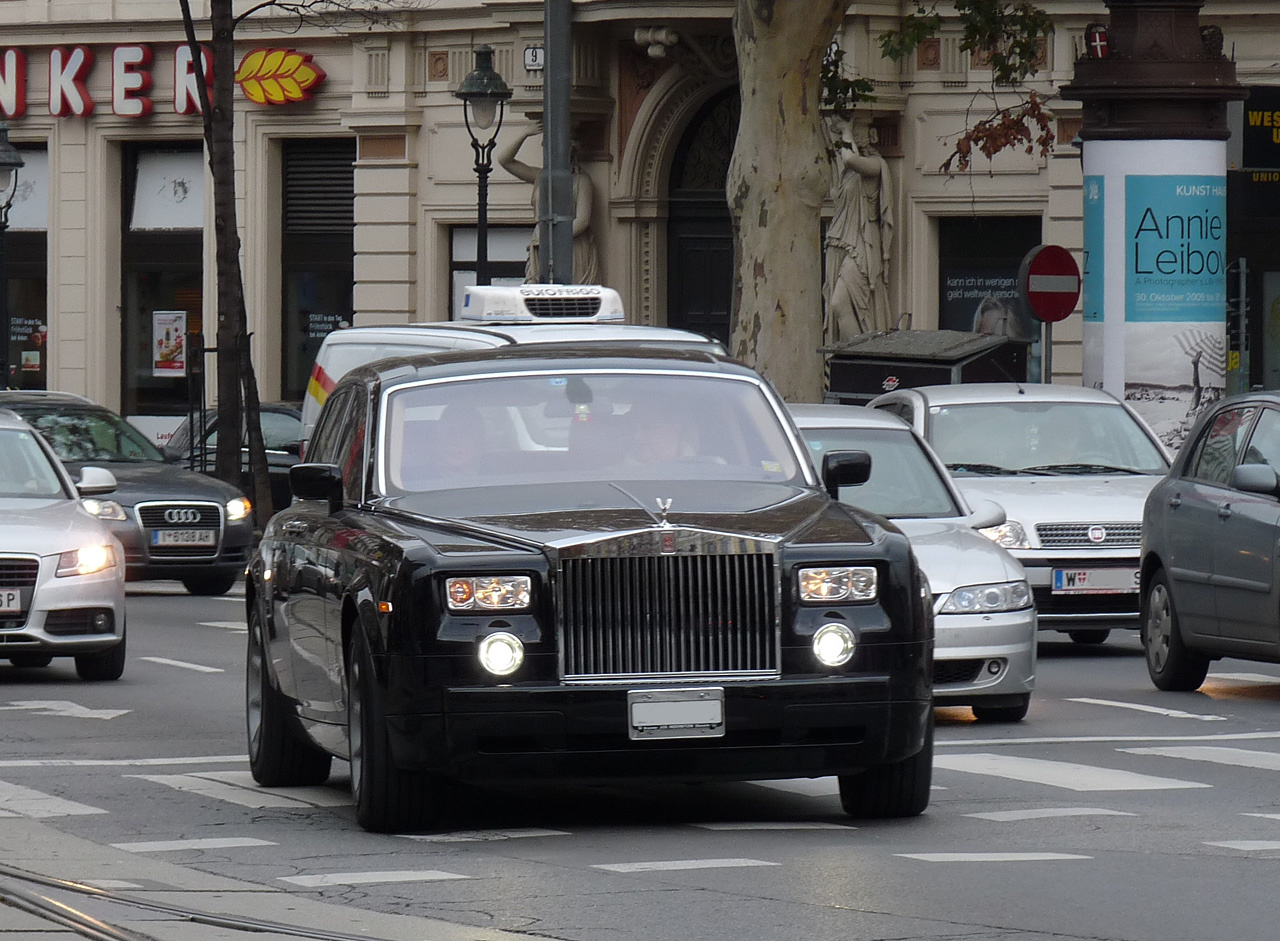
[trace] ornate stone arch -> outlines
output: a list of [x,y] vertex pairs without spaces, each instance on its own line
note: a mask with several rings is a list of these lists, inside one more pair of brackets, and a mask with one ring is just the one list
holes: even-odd
[[656,81],[637,114],[619,163],[611,212],[620,229],[626,297],[632,323],[663,324],[666,319],[666,269],[666,225],[669,176],[675,153],[691,121],[709,99],[735,83],[731,80],[719,79],[679,67],[668,70]]

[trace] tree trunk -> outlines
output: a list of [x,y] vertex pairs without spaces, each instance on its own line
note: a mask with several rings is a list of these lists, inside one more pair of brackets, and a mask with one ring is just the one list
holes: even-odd
[[787,401],[814,402],[822,398],[822,323],[821,208],[830,184],[829,160],[819,107],[822,58],[849,6],[848,0],[736,0],[733,24],[741,88],[741,117],[727,182],[727,196],[734,223],[736,265],[731,343],[733,356],[763,371]]

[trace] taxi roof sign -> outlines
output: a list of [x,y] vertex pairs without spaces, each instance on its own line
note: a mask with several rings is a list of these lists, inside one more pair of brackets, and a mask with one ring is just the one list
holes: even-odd
[[598,285],[523,284],[514,286],[474,285],[466,288],[459,320],[494,324],[533,323],[576,323],[621,322],[625,319],[621,298],[616,290]]

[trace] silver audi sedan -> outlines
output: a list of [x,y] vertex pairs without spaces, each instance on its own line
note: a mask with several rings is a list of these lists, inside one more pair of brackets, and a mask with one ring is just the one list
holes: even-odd
[[125,572],[122,546],[84,504],[116,488],[113,473],[101,467],[84,466],[79,481],[74,481],[45,441],[15,413],[0,408],[0,633],[3,637],[3,656],[18,668],[46,667],[55,656],[73,656],[78,675],[85,680],[117,680],[125,666]]
[[863,407],[835,405],[794,405],[789,407],[818,467],[828,451],[861,450],[871,455],[871,477],[862,486],[841,488],[839,499],[890,519],[908,538],[933,593],[935,617],[934,694],[937,705],[969,705],[978,720],[1015,722],[1025,718],[1035,680],[1037,619],[1033,598],[1021,563],[977,530],[1002,524],[1005,514],[999,505],[983,499],[970,508],[931,449],[899,418]]

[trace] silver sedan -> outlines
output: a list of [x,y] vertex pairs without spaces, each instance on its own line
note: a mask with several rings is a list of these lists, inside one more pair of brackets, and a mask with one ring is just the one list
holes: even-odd
[[871,478],[863,485],[841,489],[839,499],[891,519],[907,536],[934,595],[935,624],[934,695],[938,705],[971,705],[978,720],[1017,722],[1026,716],[1035,679],[1037,620],[1032,595],[1021,563],[977,530],[1002,524],[1005,512],[992,501],[981,501],[971,510],[932,451],[904,422],[890,415],[858,406],[796,405],[790,409],[817,465],[828,451],[861,450],[871,455]]
[[74,482],[45,441],[14,413],[0,409],[0,630],[3,634],[4,656],[16,667],[43,667],[55,656],[73,656],[78,674],[86,680],[116,680],[122,675],[125,662],[125,618],[124,557],[121,544],[84,505],[84,500],[115,490],[115,478],[106,468],[83,467],[79,482]]

